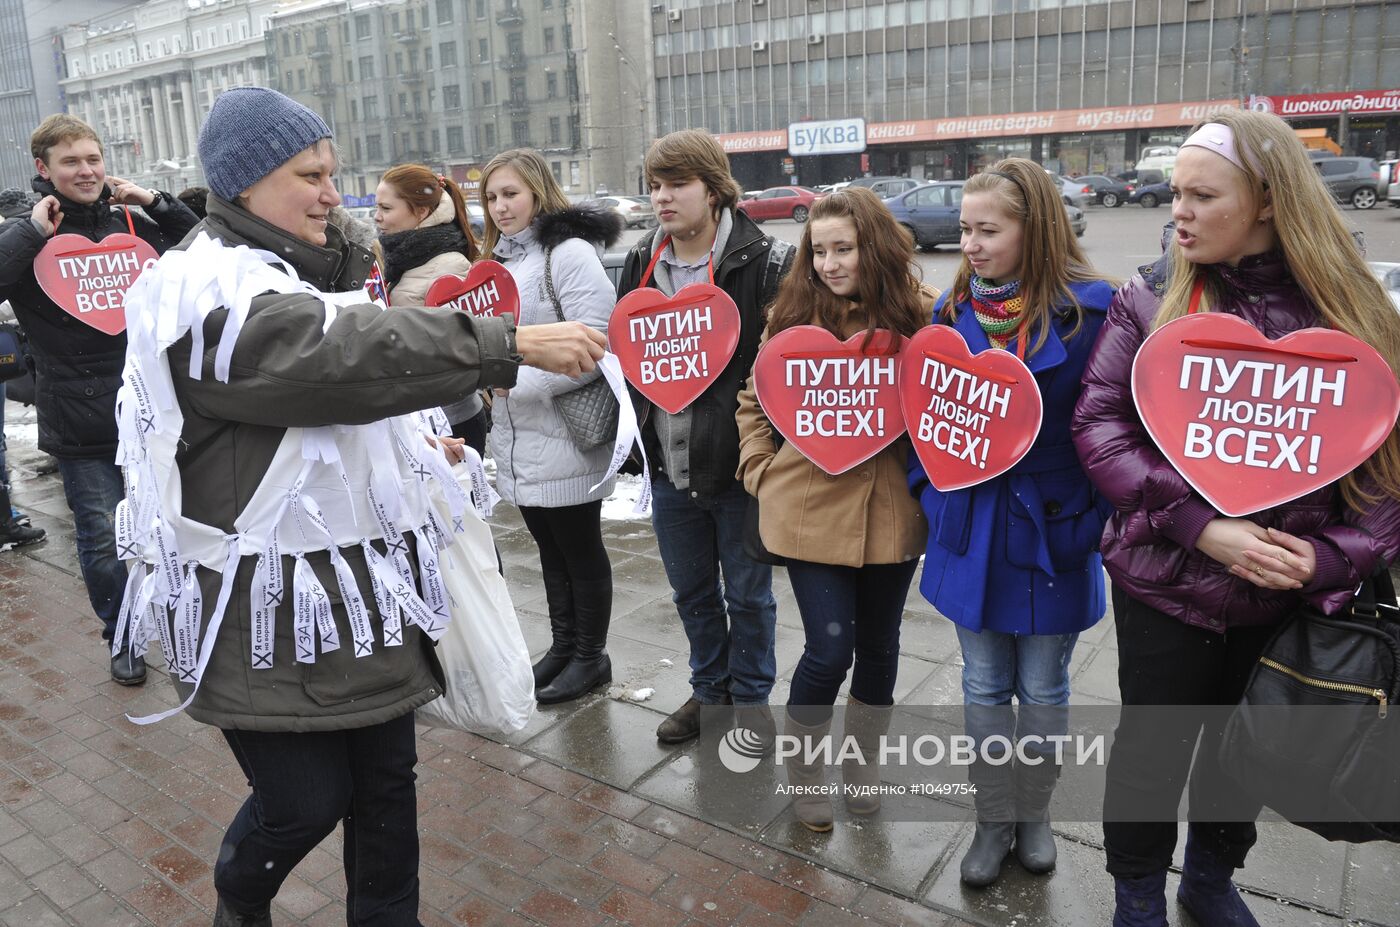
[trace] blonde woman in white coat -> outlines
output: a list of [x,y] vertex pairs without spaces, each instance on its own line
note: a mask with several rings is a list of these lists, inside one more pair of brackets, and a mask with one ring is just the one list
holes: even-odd
[[[424,305],[428,289],[437,278],[447,275],[465,276],[480,252],[462,195],[457,186],[419,163],[395,166],[384,174],[377,189],[375,222],[380,234],[379,245],[383,255],[385,282],[390,306]],[[462,438],[481,455],[485,454],[486,416],[480,395],[474,391],[460,401],[443,406],[455,437]]]
[[[611,681],[611,666],[605,648],[612,603],[611,565],[601,535],[601,501],[613,492],[614,480],[604,482],[612,452],[610,443],[584,452],[575,445],[554,404],[555,397],[587,385],[598,373],[579,378],[521,373],[515,386],[493,403],[490,443],[497,466],[497,487],[503,498],[516,504],[539,548],[552,632],[551,648],[534,666],[537,698],[543,705],[571,700]],[[601,249],[621,236],[621,220],[613,211],[570,206],[542,158],[533,150],[517,149],[495,156],[484,169],[482,181],[486,250],[511,271],[520,290],[520,327],[559,321],[559,315],[605,332],[615,301],[614,288],[601,263]],[[546,281],[547,257],[554,298]]]

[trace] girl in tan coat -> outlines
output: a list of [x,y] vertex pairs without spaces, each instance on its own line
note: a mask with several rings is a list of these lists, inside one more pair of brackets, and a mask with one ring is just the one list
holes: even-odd
[[[740,479],[760,503],[760,535],[769,552],[784,557],[806,633],[804,652],[793,676],[785,730],[818,745],[828,732],[837,693],[854,664],[844,732],[858,744],[864,763],[843,765],[849,811],[866,815],[878,811],[878,746],[891,718],[904,602],[926,540],[926,520],[907,488],[908,441],[902,438],[865,462],[837,476],[826,474],[790,443],[782,443],[758,402],[752,377],[739,397]],[[771,308],[765,339],[790,327],[807,324],[821,326],[843,340],[862,331],[889,330],[899,337],[909,337],[929,322],[937,293],[914,277],[913,242],[874,193],[854,186],[815,202],[791,273],[786,277]],[[798,821],[816,832],[830,831],[833,819],[831,801],[819,788],[825,781],[824,768],[799,756],[786,760]]]

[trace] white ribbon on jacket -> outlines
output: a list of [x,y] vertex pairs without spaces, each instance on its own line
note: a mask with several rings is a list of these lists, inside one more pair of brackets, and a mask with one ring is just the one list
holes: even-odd
[[[132,651],[144,654],[151,638],[160,639],[168,669],[193,689],[178,707],[132,721],[141,725],[156,722],[188,708],[198,692],[220,630],[242,557],[257,557],[252,584],[250,665],[254,670],[272,667],[276,612],[286,601],[282,556],[294,557],[292,585],[297,651],[281,658],[313,663],[318,653],[340,646],[323,584],[305,560],[307,552],[327,551],[343,599],[356,658],[373,652],[374,636],[368,608],[339,549],[359,545],[370,569],[385,646],[402,645],[401,615],[436,639],[451,619],[436,567],[438,549],[453,543],[451,524],[461,531],[462,517],[488,515],[496,499],[477,454],[467,454],[474,492],[464,492],[435,446],[447,420],[439,410],[394,417],[365,425],[287,429],[271,465],[228,533],[185,516],[176,449],[184,426],[166,351],[188,333],[193,341],[188,377],[202,380],[206,318],[218,308],[228,312],[214,355],[214,377],[228,384],[234,348],[255,297],[268,293],[313,295],[325,308],[323,332],[328,331],[341,307],[365,303],[364,292],[325,293],[299,278],[293,268],[271,253],[240,246],[231,248],[201,233],[186,251],[170,251],[138,278],[126,295],[128,351],[117,407],[119,434],[117,462],[123,469],[127,495],[116,512],[118,554],[131,568],[113,643],[118,649],[129,628]],[[427,603],[416,590],[403,538],[409,531],[417,536]],[[198,566],[221,574],[218,597],[207,616],[196,573]],[[434,507],[445,502],[452,518],[445,522]],[[389,556],[381,555],[369,542],[383,541]]]

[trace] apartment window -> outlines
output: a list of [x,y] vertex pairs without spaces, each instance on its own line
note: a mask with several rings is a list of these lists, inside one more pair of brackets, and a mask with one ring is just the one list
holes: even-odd
[[541,9],[553,9],[553,0],[541,0]]
[[507,41],[507,48],[508,54],[514,57],[523,56],[524,52],[523,45],[523,37],[522,33],[517,32],[508,34]]
[[370,38],[371,34],[371,20],[369,14],[362,14],[355,17],[356,36],[357,40],[365,40]]
[[225,25],[223,29],[223,39],[225,44],[231,43],[232,39],[232,35],[231,26]]
[[570,161],[570,173],[569,186],[578,186],[581,182],[580,161]]
[[406,154],[410,151],[411,145],[411,134],[405,131],[400,137],[400,154]]
[[362,147],[360,139],[356,138],[353,142],[354,157],[357,162],[361,161],[362,157]]
[[483,105],[488,105],[494,102],[493,97],[491,81],[481,81],[481,96]]
[[168,54],[168,48],[165,40],[160,40],[158,44],[159,52],[159,56],[164,56]]
[[482,38],[478,40],[478,61],[487,61],[489,54],[488,39]]
[[383,159],[382,146],[382,141],[380,135],[367,135],[365,141],[367,158],[371,161],[379,161]]
[[363,99],[363,109],[365,120],[371,120],[379,118],[378,100],[377,96],[368,96]]
[[294,76],[292,71],[288,70],[285,76],[284,90],[291,91],[295,85],[293,79]]
[[429,71],[433,70],[433,49],[430,47],[424,49],[424,69]]
[[409,66],[408,70],[410,74],[419,73],[418,49],[409,49]]
[[555,51],[555,31],[553,27],[547,27],[543,30],[544,50],[547,54]]
[[306,90],[307,86],[306,73],[305,69],[298,69],[298,86],[300,90]]
[[571,115],[569,118],[569,132],[570,134],[569,143],[572,148],[576,150],[581,148],[581,124],[579,115]]
[[561,118],[556,116],[549,119],[549,144],[556,146],[561,143]]
[[457,110],[461,108],[460,86],[454,84],[443,86],[443,104],[445,109],[450,110]]
[[351,122],[359,122],[358,109],[358,101],[352,99],[350,102]]
[[475,18],[480,19],[486,19],[486,5],[485,0],[475,0]]
[[496,139],[495,126],[492,124],[486,124],[484,128],[485,149],[489,152],[494,152],[496,145]]
[[239,22],[239,36],[240,40],[247,40],[250,36],[249,31],[249,27],[247,22]]
[[118,67],[124,67],[125,63],[124,58],[124,53],[121,49],[116,52],[116,62]]
[[562,162],[557,161],[550,162],[551,171],[557,183],[562,183]]
[[398,115],[406,115],[408,112],[407,93],[398,93]]
[[401,17],[399,12],[393,12],[391,15],[391,31],[396,34],[401,32]]
[[301,54],[303,51],[303,41],[301,32],[299,31],[294,34],[294,49],[297,54]]
[[201,47],[201,36],[199,32],[195,31],[192,35],[193,44],[193,48],[198,51]]
[[439,129],[433,129],[431,132],[431,147],[429,150],[435,153],[441,150],[441,133]]
[[528,121],[512,121],[512,143],[517,146],[529,146],[529,125]]
[[453,7],[452,0],[437,0],[436,9],[437,21],[439,25],[453,22]]
[[400,76],[404,74],[404,57],[402,52],[395,52],[394,57],[395,73]]
[[345,79],[348,84],[354,81],[354,66],[352,60],[346,59],[344,67]]
[[284,57],[291,57],[290,35],[286,33],[283,33],[282,38],[282,48]]
[[413,8],[406,11],[406,31],[411,32],[415,31],[415,16]]
[[111,65],[111,58],[110,53],[103,53],[103,70],[110,69]]
[[464,149],[464,138],[463,129],[459,126],[449,126],[446,131],[447,147],[449,152],[455,154],[461,153]]
[[421,91],[414,90],[412,95],[413,103],[413,111],[415,115],[422,116],[422,96]]
[[547,97],[551,99],[556,98],[558,94],[558,88],[557,73],[552,71],[546,72],[546,81]]
[[439,63],[443,68],[454,67],[457,65],[457,61],[456,46],[455,42],[442,42],[439,47]]
[[514,102],[522,102],[526,100],[526,82],[524,77],[512,77],[509,82],[510,92],[510,99]]
[[[144,56],[148,61],[152,56],[152,45],[147,41],[144,45]],[[94,55],[93,60],[93,69],[96,70],[96,58]]]

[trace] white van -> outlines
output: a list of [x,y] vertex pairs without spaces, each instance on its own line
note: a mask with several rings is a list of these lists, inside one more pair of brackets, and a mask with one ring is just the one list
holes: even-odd
[[1174,167],[1179,148],[1171,145],[1156,145],[1144,147],[1140,158],[1134,167],[1139,173],[1139,177],[1145,171],[1158,171],[1163,175],[1164,179],[1169,180]]

